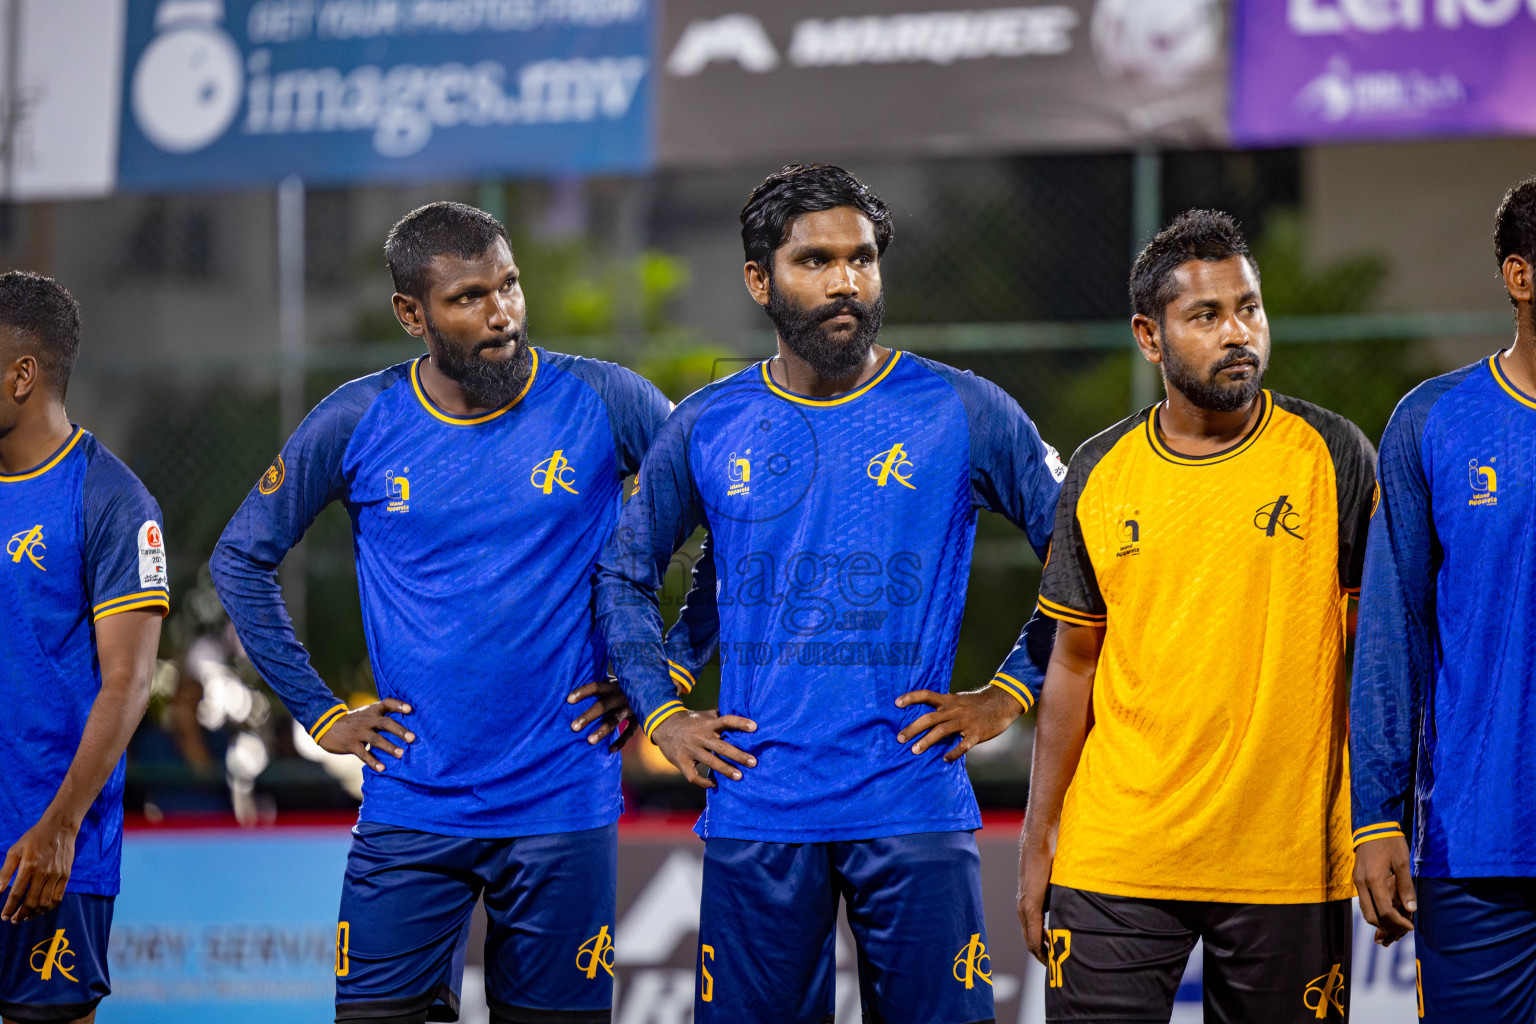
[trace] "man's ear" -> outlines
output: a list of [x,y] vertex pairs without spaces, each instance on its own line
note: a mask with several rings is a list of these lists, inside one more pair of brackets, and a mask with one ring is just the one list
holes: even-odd
[[1515,302],[1531,302],[1536,299],[1536,270],[1529,261],[1518,255],[1511,255],[1504,260],[1501,270],[1506,289]]
[[1158,323],[1154,318],[1137,313],[1132,320],[1133,335],[1144,358],[1150,363],[1159,364],[1163,361],[1163,341]]
[[421,302],[417,298],[397,292],[392,295],[393,310],[398,322],[409,335],[418,338],[424,338],[426,331],[424,312]]
[[5,396],[18,404],[24,403],[31,395],[44,389],[38,361],[33,354],[22,354],[11,361],[5,368],[3,383]]
[[744,267],[744,277],[747,289],[755,302],[765,307],[769,304],[771,292],[771,273],[762,263],[754,260],[746,263]]

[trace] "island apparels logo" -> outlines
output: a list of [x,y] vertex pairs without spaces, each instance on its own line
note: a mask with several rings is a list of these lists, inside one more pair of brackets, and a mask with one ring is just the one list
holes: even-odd
[[1478,459],[1471,459],[1469,463],[1469,483],[1473,493],[1468,502],[1469,506],[1497,506],[1498,474],[1492,463],[1497,461],[1495,457],[1489,459],[1489,465],[1480,465]]

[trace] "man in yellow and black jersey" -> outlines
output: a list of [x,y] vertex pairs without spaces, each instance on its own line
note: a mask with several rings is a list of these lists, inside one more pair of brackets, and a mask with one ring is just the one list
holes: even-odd
[[1136,339],[1144,356],[1162,369],[1168,398],[1087,441],[1072,458],[1060,502],[1038,606],[1060,622],[1043,692],[1021,856],[1019,912],[1031,950],[1048,966],[1048,1021],[1168,1021],[1183,967],[1197,939],[1204,939],[1205,1020],[1248,1024],[1346,1018],[1350,970],[1352,870],[1344,654],[1350,595],[1358,588],[1374,491],[1375,451],[1358,428],[1335,413],[1261,389],[1271,347],[1257,267],[1236,223],[1224,213],[1190,210],[1157,235],[1136,261],[1131,282]]

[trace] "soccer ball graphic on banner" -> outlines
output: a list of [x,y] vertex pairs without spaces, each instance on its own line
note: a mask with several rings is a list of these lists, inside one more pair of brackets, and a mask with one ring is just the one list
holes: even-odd
[[162,150],[174,153],[189,153],[203,148],[222,136],[238,113],[243,96],[243,78],[240,51],[220,26],[224,16],[222,0],[163,0],[155,16],[158,34],[146,48],[134,72],[131,87],[131,106],[138,125],[150,142]]

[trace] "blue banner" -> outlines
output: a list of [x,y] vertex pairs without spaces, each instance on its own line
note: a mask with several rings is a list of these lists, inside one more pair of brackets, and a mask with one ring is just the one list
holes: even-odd
[[209,832],[129,833],[123,847],[123,888],[116,902],[109,957],[112,994],[103,1005],[102,1019],[123,1024],[217,1021],[221,1024],[264,1024],[271,1021],[329,1021],[333,1014],[336,917],[350,837],[344,828],[263,833],[230,831]]
[[314,183],[638,172],[652,165],[652,0],[129,0],[119,167],[119,188],[185,188],[269,184],[294,173]]

